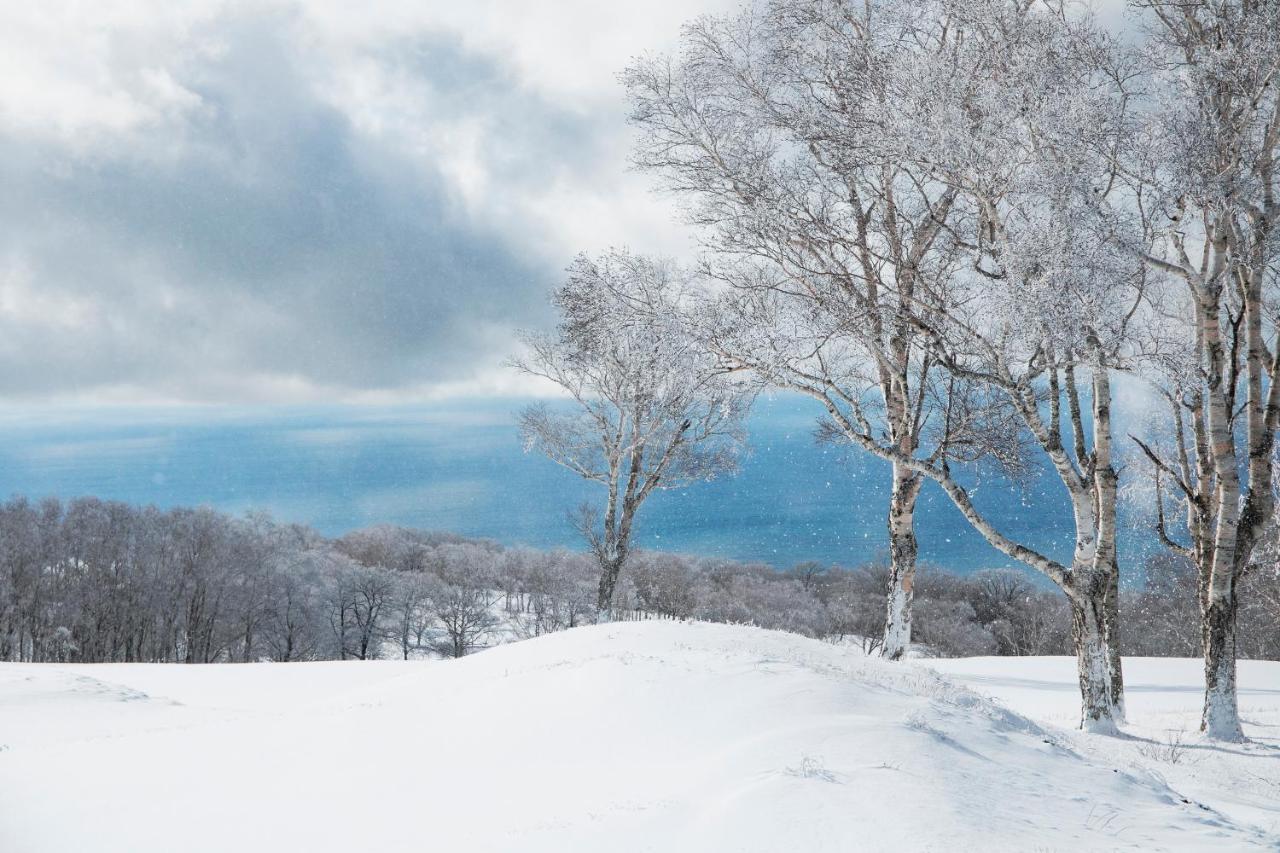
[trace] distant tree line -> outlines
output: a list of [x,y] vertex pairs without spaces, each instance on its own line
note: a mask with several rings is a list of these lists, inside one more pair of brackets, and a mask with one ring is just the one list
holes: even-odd
[[503,557],[499,547],[447,535],[374,528],[331,540],[304,526],[278,523],[261,514],[235,518],[206,508],[162,510],[91,498],[34,502],[18,497],[0,506],[0,659],[28,661],[128,662],[133,661],[199,663],[268,660],[369,659],[398,650],[405,656],[420,651],[461,656],[481,642],[494,623],[492,569]]
[[[481,646],[568,629],[597,619],[598,565],[593,555],[561,550],[506,548],[492,542],[384,525],[330,539],[305,526],[281,523],[259,513],[236,518],[210,509],[159,509],[91,498],[33,501],[19,497],[0,505],[0,659],[9,661],[210,663],[462,656]],[[806,561],[782,572],[768,565],[637,551],[619,585],[613,618],[672,618],[755,625],[879,651],[886,615],[882,595],[889,571],[886,561],[845,568]],[[965,576],[927,568],[916,581],[916,644],[922,653],[945,656],[1070,654],[1071,624],[1067,602],[1020,571],[996,568]],[[1198,655],[1196,571],[1170,556],[1151,561],[1146,588],[1127,594],[1126,609],[1135,616],[1124,651],[1144,655]],[[1242,612],[1242,654],[1280,659],[1280,597],[1273,584],[1261,584]]]

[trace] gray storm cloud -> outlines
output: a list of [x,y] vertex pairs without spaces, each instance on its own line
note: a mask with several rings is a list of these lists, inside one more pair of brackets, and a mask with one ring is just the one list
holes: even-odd
[[[542,5],[490,0],[455,3],[384,0],[373,10],[339,0],[93,4],[46,0],[0,8],[0,399],[222,400],[398,399],[512,386],[499,366],[515,345],[513,330],[550,323],[544,296],[574,253],[622,245],[641,251],[681,255],[690,245],[669,204],[650,196],[645,178],[627,172],[626,107],[614,76],[633,54],[671,48],[681,23],[701,12],[724,12],[740,0],[667,0],[627,5],[567,0]],[[1123,0],[1103,0],[1099,10],[1114,23],[1123,19]]]
[[[534,249],[539,222],[528,222],[524,232],[484,221],[451,180],[448,143],[458,127],[473,127],[470,147],[482,153],[489,186],[516,199],[573,166],[580,168],[602,158],[589,120],[554,108],[483,57],[466,54],[444,35],[398,36],[353,60],[353,77],[393,84],[397,100],[379,107],[379,121],[335,103],[330,55],[310,51],[294,20],[277,12],[206,19],[185,36],[185,45],[212,46],[177,58],[159,76],[121,40],[115,62],[160,79],[179,108],[115,136],[90,129],[60,137],[8,130],[0,141],[0,386],[4,396],[77,395],[104,390],[193,399],[310,397],[403,389],[469,379],[506,356],[514,327],[546,322],[545,293],[568,255]],[[485,203],[503,215],[501,196]]]

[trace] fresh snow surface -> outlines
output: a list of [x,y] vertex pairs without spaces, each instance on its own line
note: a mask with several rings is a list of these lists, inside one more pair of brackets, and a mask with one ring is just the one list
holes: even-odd
[[1075,731],[1080,705],[1074,658],[988,658],[929,660],[926,665],[975,690],[996,698],[1005,707],[1063,731],[1063,742],[1088,759],[1118,767],[1133,766],[1159,777],[1182,795],[1241,825],[1253,825],[1265,832],[1275,850],[1280,850],[1280,661],[1239,661],[1239,699],[1244,732],[1251,742],[1245,745],[1203,743],[1197,734],[1203,699],[1203,661],[1183,658],[1124,658],[1128,723],[1121,738],[1097,737]]
[[[1072,733],[1074,671],[1068,659],[923,661],[892,665],[825,643],[753,628],[663,622],[600,625],[507,645],[457,661],[218,665],[0,665],[0,852],[247,851],[668,851],[1275,850],[1280,843],[1280,753],[1264,742],[1221,750],[1192,748],[1175,763],[1143,754],[1146,733],[1193,723],[1198,696],[1194,661],[1130,661],[1132,740]],[[1273,743],[1280,730],[1280,664],[1245,664],[1241,674],[1247,733]],[[1009,709],[961,685],[1002,696]]]

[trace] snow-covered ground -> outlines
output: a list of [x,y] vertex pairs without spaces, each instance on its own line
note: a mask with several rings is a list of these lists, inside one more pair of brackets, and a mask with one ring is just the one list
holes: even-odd
[[889,664],[795,635],[716,625],[644,622],[584,628],[496,648],[459,661],[222,665],[0,665],[0,852],[49,851],[375,851],[384,850],[551,851],[1198,850],[1277,849],[1280,842],[1280,663],[1245,664],[1241,676],[1249,746],[1220,749],[1193,744],[1170,759],[1164,729],[1194,728],[1198,672],[1195,661],[1128,661],[1133,739],[1100,738],[1072,732],[1074,669],[1066,659],[987,659]]
[[1272,839],[1273,849],[1280,849],[1280,661],[1241,661],[1239,665],[1241,714],[1250,744],[1242,746],[1205,744],[1197,736],[1203,693],[1203,662],[1178,658],[1125,658],[1127,725],[1122,739],[1090,736],[1074,730],[1080,714],[1074,658],[989,658],[930,660],[928,665],[976,691],[994,697],[1009,709],[1065,731],[1071,748],[1095,761],[1110,762],[1116,767],[1135,766],[1162,778],[1182,796],[1215,810],[1238,824],[1257,826]]

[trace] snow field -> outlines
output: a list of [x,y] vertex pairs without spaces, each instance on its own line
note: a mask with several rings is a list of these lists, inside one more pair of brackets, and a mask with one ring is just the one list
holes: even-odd
[[[1203,850],[1276,849],[1280,803],[1274,795],[1280,754],[1263,742],[1199,759],[1214,771],[1193,791],[1183,788],[1193,764],[1145,757],[1142,729],[1194,712],[1199,696],[1184,683],[1191,662],[1133,662],[1135,738],[1098,738],[1061,728],[1075,711],[1074,671],[1066,659],[985,659],[889,664],[797,635],[710,624],[636,622],[581,628],[489,650],[458,661],[218,665],[0,665],[0,850],[16,853],[460,849],[479,851]],[[1251,736],[1279,732],[1280,663],[1242,669],[1242,701]],[[1245,770],[1258,776],[1247,795],[1238,790]],[[1008,708],[980,694],[1001,694]]]

